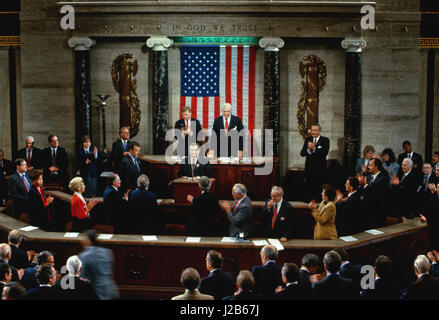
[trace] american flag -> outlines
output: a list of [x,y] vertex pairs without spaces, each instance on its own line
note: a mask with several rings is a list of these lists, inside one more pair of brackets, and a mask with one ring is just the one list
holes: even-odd
[[204,128],[211,129],[215,118],[220,117],[222,105],[229,102],[232,106],[232,114],[238,116],[242,120],[244,127],[252,131],[254,127],[255,95],[255,46],[182,46],[180,50],[181,56],[181,90],[180,109],[186,105],[192,108],[192,118],[197,118]]

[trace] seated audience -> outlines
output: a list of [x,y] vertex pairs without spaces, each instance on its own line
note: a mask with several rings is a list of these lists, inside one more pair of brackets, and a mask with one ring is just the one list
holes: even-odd
[[206,260],[206,268],[209,272],[209,276],[202,279],[198,288],[201,293],[206,294],[212,296],[217,300],[222,300],[226,296],[234,295],[233,294],[235,290],[235,282],[231,273],[222,270],[223,259],[222,255],[218,251],[211,250],[207,253]]
[[36,274],[37,281],[39,286],[31,289],[27,291],[25,298],[27,300],[62,300],[65,298],[63,292],[55,287],[56,277],[56,272],[54,268],[49,262],[38,267]]
[[282,188],[277,186],[273,186],[271,190],[270,197],[266,202],[263,208],[263,213],[265,222],[265,226],[266,230],[265,235],[269,238],[276,238],[281,240],[279,241],[285,242],[289,239],[293,238],[293,207],[287,200],[283,198],[284,192]]
[[27,136],[25,139],[25,147],[19,150],[18,150],[16,158],[20,158],[24,159],[27,163],[28,169],[30,171],[34,169],[41,169],[42,167],[42,150],[38,148],[34,147],[34,138],[31,136]]
[[262,298],[260,295],[256,295],[254,291],[255,281],[250,271],[246,270],[241,270],[238,275],[236,281],[236,285],[237,291],[233,295],[229,296],[223,298],[223,300],[257,300]]
[[402,170],[397,177],[393,177],[391,180],[392,187],[396,189],[397,199],[397,203],[401,216],[412,219],[418,213],[417,198],[417,190],[420,183],[420,178],[417,172],[413,170],[413,162],[410,158],[405,158],[402,162],[401,166]]
[[429,272],[431,267],[430,262],[425,255],[419,255],[414,262],[414,270],[417,277],[417,280],[411,283],[407,288],[403,294],[401,298],[408,300],[425,300],[438,299],[439,285],[439,278],[432,276]]
[[28,197],[29,193],[32,183],[30,178],[27,172],[27,164],[24,159],[18,158],[20,159],[15,160],[16,172],[10,175],[8,182],[8,189],[11,194],[13,199],[14,215],[15,218],[19,218],[21,214],[29,212],[28,203]]
[[124,156],[120,164],[119,172],[122,182],[122,189],[124,193],[131,190],[135,190],[137,187],[137,180],[141,173],[140,162],[138,158],[140,154],[140,145],[135,142],[131,142],[128,147],[128,155]]
[[310,297],[311,295],[312,283],[310,279],[312,275],[320,274],[323,268],[322,263],[318,256],[314,254],[310,253],[305,255],[302,259],[301,263],[302,263],[301,267],[298,272],[298,283],[301,287],[303,292],[306,297]]
[[2,294],[2,300],[22,300],[25,298],[26,292],[23,286],[20,282],[10,282],[4,286]]
[[10,281],[11,283],[12,274],[11,269],[8,263],[5,261],[1,259],[0,260],[0,292],[2,292],[5,285],[6,286]]
[[75,177],[70,181],[69,186],[70,190],[74,192],[71,202],[71,211],[73,222],[73,226],[74,230],[82,231],[91,228],[90,212],[99,201],[96,199],[92,199],[87,203],[82,194],[83,194],[85,190],[85,186],[81,177]]
[[43,150],[42,155],[42,166],[44,174],[44,181],[47,183],[56,183],[64,187],[67,183],[69,178],[68,170],[69,162],[68,155],[65,149],[59,146],[59,141],[57,136],[51,134],[48,138],[49,146]]
[[389,176],[393,177],[397,176],[398,172],[399,172],[400,166],[397,162],[393,150],[390,148],[387,148],[382,151],[383,156],[383,168],[387,171]]
[[370,145],[366,145],[363,149],[363,158],[358,158],[356,164],[355,170],[355,174],[360,174],[364,176],[368,175],[368,166],[369,162],[372,158],[375,152],[375,151],[374,147]]
[[180,281],[186,290],[185,290],[184,294],[179,295],[174,297],[170,300],[214,300],[213,296],[200,293],[197,288],[201,279],[197,270],[193,268],[185,268],[182,273]]
[[187,195],[187,200],[192,203],[191,212],[191,216],[193,220],[189,226],[189,234],[196,236],[217,236],[219,231],[216,224],[216,220],[219,210],[219,201],[217,195],[210,192],[211,185],[211,181],[207,176],[203,176],[198,180],[198,185],[201,190],[201,195],[195,198],[191,195]]
[[127,217],[126,216],[127,222],[128,232],[135,234],[152,234],[152,235],[160,233],[163,225],[157,201],[157,196],[148,190],[149,186],[149,178],[142,173],[137,180],[138,189],[130,192],[128,198],[128,205],[129,209]]
[[77,152],[76,162],[77,170],[77,175],[82,177],[86,187],[86,197],[95,197],[98,192],[98,187],[97,183],[98,177],[98,150],[96,146],[92,146],[90,137],[86,135],[81,138],[81,146]]
[[11,266],[9,262],[11,257],[11,247],[7,244],[6,243],[2,243],[1,245],[0,243],[0,259],[1,259],[8,263],[11,269],[11,272],[12,276],[11,281],[20,281],[20,279],[24,272],[24,269],[20,269],[20,274],[18,271],[15,267]]
[[36,273],[38,269],[41,265],[47,264],[51,264],[54,267],[55,263],[54,257],[52,253],[48,251],[44,251],[39,253],[36,260],[37,264],[36,266],[33,266],[26,269],[21,280],[21,282],[27,291],[28,290],[38,287],[38,281],[37,283]]
[[254,266],[252,269],[252,274],[255,280],[255,293],[259,294],[266,298],[272,298],[275,293],[275,289],[279,286],[283,286],[281,271],[282,268],[276,263],[278,256],[278,251],[274,246],[270,245],[266,245],[260,250],[260,255],[262,266]]
[[85,233],[85,239],[80,242],[84,248],[84,249],[78,256],[82,263],[81,277],[91,282],[99,299],[104,300],[113,300],[119,297],[118,289],[113,280],[113,262],[114,260],[112,251],[98,246],[96,232],[92,230],[87,230]]
[[[407,158],[411,159],[413,162],[413,169],[416,173],[420,173],[422,169],[423,159],[421,155],[413,151],[412,145],[411,145],[410,141],[405,140],[402,145],[404,152],[398,155],[398,163],[401,167],[404,159]],[[401,171],[402,167],[400,170],[400,174],[402,172]]]
[[282,276],[282,280],[286,287],[281,289],[276,290],[274,297],[275,300],[287,300],[302,299],[306,298],[303,288],[299,285],[298,280],[298,268],[296,264],[292,263],[285,263],[282,268],[281,272]]
[[242,234],[246,237],[251,237],[253,233],[253,209],[252,205],[251,200],[247,195],[247,189],[244,185],[240,184],[235,184],[232,189],[232,194],[234,199],[233,206],[228,202],[225,202],[219,205],[226,213],[228,219],[230,223],[229,230],[229,237],[237,237]]
[[28,198],[29,204],[29,222],[31,225],[39,227],[41,229],[45,230],[49,229],[50,223],[52,219],[49,206],[54,200],[52,196],[47,196],[43,188],[43,174],[41,170],[35,169],[30,172],[30,177],[32,181],[32,186],[30,190]]
[[90,282],[86,280],[80,278],[80,273],[82,269],[82,263],[80,259],[76,255],[68,258],[66,266],[68,273],[67,275],[63,277],[60,281],[56,283],[56,288],[64,292],[64,295],[67,300],[97,300],[98,298],[94,289]]
[[340,263],[341,263],[339,272],[340,276],[352,280],[359,290],[360,292],[361,286],[360,282],[363,275],[361,272],[362,265],[358,264],[354,264],[349,261],[349,257],[347,251],[343,248],[336,248],[332,250],[339,254],[341,259]]
[[19,249],[23,239],[21,232],[18,230],[11,230],[8,235],[8,243],[11,249],[11,257],[9,263],[12,266],[18,269],[24,269],[30,266],[30,260],[26,251]]
[[392,260],[386,256],[380,254],[375,261],[374,270],[375,274],[375,278],[374,287],[366,290],[362,290],[362,296],[367,299],[376,300],[382,300],[399,299],[401,291],[399,287],[393,276],[394,272],[393,267]]
[[336,220],[337,232],[339,236],[344,236],[358,233],[364,230],[366,226],[364,210],[360,192],[358,192],[360,186],[357,178],[352,176],[347,179],[345,186],[347,194],[345,199],[341,193],[338,193],[335,200],[336,204]]
[[116,233],[124,233],[126,228],[126,220],[123,212],[126,212],[128,205],[128,195],[121,192],[121,180],[118,174],[112,174],[108,176],[108,184],[104,191],[103,198],[103,204],[104,208],[105,220],[106,224],[113,226]]
[[319,281],[313,284],[313,293],[316,299],[322,299],[331,300],[344,299],[354,299],[358,297],[357,291],[355,286],[352,280],[344,278],[339,275],[341,260],[341,258],[339,254],[333,251],[329,251],[324,255],[323,262],[324,268],[326,272],[326,277]]
[[198,144],[194,143],[190,145],[190,149],[189,157],[182,163],[180,165],[178,173],[178,177],[188,178],[189,177],[194,178],[198,178],[202,176],[212,177],[212,170],[209,163],[208,159],[204,157],[200,157],[200,152]]
[[312,215],[315,219],[316,223],[314,230],[314,240],[337,239],[337,231],[335,223],[336,213],[336,207],[334,202],[335,198],[335,191],[332,186],[327,185],[323,185],[322,190],[322,201],[319,205],[313,200],[309,203],[309,207],[312,211]]

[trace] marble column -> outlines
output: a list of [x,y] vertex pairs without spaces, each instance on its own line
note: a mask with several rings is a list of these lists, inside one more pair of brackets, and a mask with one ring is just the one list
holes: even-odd
[[366,41],[361,39],[352,39],[346,38],[341,43],[342,48],[346,50],[345,71],[345,97],[344,120],[344,147],[343,166],[347,169],[349,174],[353,175],[355,172],[356,159],[360,157],[361,139],[361,121],[362,104],[361,83],[361,52],[366,46]]
[[[280,38],[273,38],[265,37],[259,40],[259,46],[264,49],[264,100],[263,119],[264,129],[273,129],[273,143],[269,142],[265,143],[263,148],[265,156],[270,156],[279,157],[280,149],[280,58],[279,49],[284,46],[284,41]],[[265,149],[267,146],[268,150]]]
[[153,130],[153,154],[165,154],[167,143],[165,139],[166,132],[168,128],[168,110],[169,106],[168,77],[168,58],[167,51],[173,42],[168,37],[151,37],[146,41],[146,45],[150,48],[152,48],[153,56],[152,96]]
[[90,71],[90,48],[95,44],[95,40],[85,37],[73,37],[68,40],[68,45],[75,49],[75,116],[76,120],[75,139],[76,145],[80,144],[82,136],[87,135],[92,139],[91,94]]

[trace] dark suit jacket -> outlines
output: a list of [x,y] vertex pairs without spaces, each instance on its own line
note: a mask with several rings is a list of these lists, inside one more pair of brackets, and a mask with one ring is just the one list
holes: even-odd
[[114,226],[116,232],[124,232],[125,218],[126,220],[125,214],[127,210],[128,206],[128,202],[124,199],[122,194],[120,190],[116,190],[113,186],[107,186],[104,191],[103,198],[103,203],[106,221],[106,223]]
[[199,288],[200,293],[201,293],[213,296],[217,300],[222,300],[224,297],[232,295],[235,291],[235,282],[231,273],[218,269],[210,273],[208,277],[204,278],[200,281]]
[[8,190],[8,181],[5,177],[15,172],[16,167],[12,161],[5,159],[3,159],[2,169],[1,167],[0,170],[0,201],[7,198]]
[[42,167],[44,171],[44,176],[46,180],[49,176],[50,177],[59,181],[62,182],[66,181],[68,178],[68,171],[69,162],[68,155],[65,149],[61,147],[58,147],[56,153],[56,167],[60,168],[57,175],[50,174],[49,169],[52,165],[52,151],[51,147],[43,149],[43,154],[42,158],[43,160]]
[[122,160],[124,156],[123,155],[124,152],[129,152],[128,147],[131,141],[129,139],[127,142],[127,146],[125,150],[122,142],[120,138],[118,140],[114,142],[112,146],[111,154],[110,156],[114,166],[115,172],[119,172],[120,165]]
[[205,192],[198,196],[194,198],[191,211],[191,215],[194,219],[194,220],[189,227],[190,234],[196,236],[217,236],[217,229],[215,219],[218,214],[219,210],[219,200],[217,196],[209,192]]
[[[239,233],[243,232],[245,237],[250,237],[253,233],[253,208],[251,202],[251,200],[247,195],[239,204],[233,212],[227,212],[227,216],[230,223],[229,230],[229,236],[234,237],[239,236]],[[236,202],[234,202],[232,206],[232,211],[234,206]]]
[[38,286],[38,287],[31,289],[26,292],[25,300],[63,300],[65,299],[64,294],[62,291],[54,287],[42,287]]
[[254,293],[254,291],[242,291],[235,295],[227,296],[222,299],[225,300],[248,300],[260,300],[264,298],[260,295]]
[[129,189],[134,191],[137,187],[137,178],[141,175],[140,162],[141,161],[137,160],[137,166],[130,155],[126,155],[123,159],[120,165],[120,169],[119,171],[120,177],[122,181],[121,188],[124,193]]
[[[77,152],[76,163],[77,167],[77,171],[80,171],[80,174],[83,179],[87,178],[89,174],[91,178],[92,177],[97,177],[98,175],[98,161],[95,157],[93,151],[93,146],[91,146],[90,145],[88,156],[84,150],[84,148],[80,148]],[[86,163],[87,159],[88,160],[92,161],[88,164]]]
[[425,274],[412,283],[407,287],[405,299],[410,300],[428,300],[432,299],[436,300],[438,299],[439,285],[439,278],[433,276],[429,274]]
[[402,172],[397,175],[400,180],[400,184],[392,187],[396,189],[397,194],[397,198],[399,206],[399,211],[402,215],[407,217],[412,213],[418,213],[419,209],[417,205],[417,190],[421,182],[419,174],[415,170],[411,170],[409,174],[402,181],[403,174]]
[[[412,167],[416,170],[415,171],[419,173],[422,172],[423,163],[423,159],[421,155],[415,152],[414,151],[411,159],[412,159],[414,166]],[[398,157],[398,161],[397,161],[400,166],[399,173],[402,172],[401,164],[404,159],[407,158],[407,153],[400,153]]]
[[[23,213],[28,213],[29,210],[28,205],[28,198],[29,192],[28,192],[24,183],[19,174],[16,172],[11,174],[8,181],[8,187],[9,191],[12,195],[13,199],[14,212],[16,219]],[[32,183],[28,173],[25,173],[25,177],[27,178],[28,185],[30,190]]]
[[[230,157],[231,156],[237,156],[237,154],[232,155],[231,142],[231,138],[232,132],[238,133],[244,128],[241,120],[238,116],[231,115],[229,125],[227,137],[225,134],[224,129],[224,120],[223,115],[215,119],[214,122],[212,131],[216,133],[216,150],[213,145],[213,140],[211,140],[209,148],[215,150],[215,154],[217,157],[226,156]],[[221,140],[228,141],[228,150],[221,150],[220,145],[221,147]],[[243,151],[243,139],[239,137],[239,144],[238,149]],[[210,138],[213,139],[213,137]]]
[[401,291],[398,285],[393,279],[389,278],[379,278],[375,280],[375,289],[368,289],[362,292],[362,296],[367,299],[374,300],[399,300]]
[[277,216],[275,221],[274,228],[272,228],[272,220],[273,216],[274,206],[270,209],[268,209],[267,205],[270,200],[271,199],[267,200],[263,208],[264,220],[265,220],[266,234],[268,238],[280,238],[284,237],[290,240],[293,236],[293,206],[288,202],[286,198],[283,198],[280,210],[278,210]]
[[[31,153],[31,159],[30,164],[26,163],[31,166],[35,169],[41,169],[42,167],[43,159],[42,150],[38,148],[34,147],[33,146]],[[17,155],[16,159],[21,158],[27,161],[28,163],[27,154],[27,149],[25,148],[21,148],[17,153]]]
[[307,179],[312,181],[316,180],[321,181],[326,178],[326,171],[327,169],[326,158],[330,148],[330,140],[326,137],[320,136],[320,137],[316,145],[316,150],[311,154],[308,153],[308,142],[313,142],[313,137],[309,137],[305,139],[304,144],[300,153],[302,157],[306,157],[305,164],[305,175]]
[[274,294],[273,300],[292,300],[305,299],[307,298],[306,294],[303,288],[297,283],[293,283],[295,284],[290,284],[286,286],[284,290]]
[[11,251],[11,259],[9,259],[9,265],[14,267],[18,269],[24,269],[28,267],[29,267],[29,259],[27,255],[26,251],[23,250],[11,244],[10,243]]
[[310,290],[312,286],[312,284],[310,280],[310,274],[308,271],[301,269],[299,269],[298,276],[298,282],[301,287]]
[[128,220],[128,229],[129,233],[140,234],[156,234],[160,232],[162,227],[160,211],[157,202],[157,196],[153,193],[147,190],[143,190],[137,189],[129,193],[128,204],[129,208],[127,220]]
[[313,288],[314,294],[316,298],[321,299],[333,300],[336,299],[354,299],[359,297],[359,293],[357,293],[356,287],[352,280],[344,278],[337,274],[331,274],[318,282],[314,283]]
[[351,279],[356,287],[358,288],[358,292],[362,291],[361,290],[361,286],[360,282],[363,275],[361,272],[362,265],[357,264],[353,264],[349,262],[344,265],[340,267],[340,273],[339,271],[340,276],[347,279]]
[[387,215],[386,208],[387,195],[390,187],[388,175],[382,171],[378,175],[372,184],[369,181],[367,186],[361,190],[362,194],[364,197],[365,213],[368,218],[369,222],[368,228],[384,227]]
[[[186,135],[183,140],[183,137],[179,137],[179,141],[178,145],[177,154],[180,156],[188,156],[189,152],[189,147],[190,143],[197,143],[197,137],[199,133],[201,130],[201,125],[198,119],[190,119],[190,128],[192,132],[194,135],[190,137]],[[177,129],[184,130],[182,129],[187,126],[184,119],[180,119],[175,122],[174,128]]]
[[271,261],[261,266],[254,266],[252,269],[252,274],[255,280],[255,293],[260,294],[267,298],[271,298],[275,293],[275,289],[279,286],[283,286],[281,271],[282,267]]
[[[34,226],[36,226],[40,228],[45,229],[49,226],[49,211],[48,207],[45,207],[42,199],[40,194],[37,189],[33,184],[30,190],[28,198],[29,204],[29,223]],[[44,190],[41,190],[44,197],[47,198],[46,194],[45,194]]]
[[80,278],[79,276],[74,276],[69,279],[69,285],[72,280],[74,283],[73,289],[67,288],[63,289],[61,285],[61,281],[58,281],[55,286],[55,288],[63,292],[64,296],[66,300],[97,300],[99,299],[96,294],[95,290],[90,282]]
[[201,162],[205,162],[205,164],[200,163],[197,158],[197,162],[194,168],[193,175],[192,172],[192,166],[190,163],[190,159],[184,159],[186,160],[182,163],[180,165],[178,173],[178,177],[186,176],[189,177],[204,176],[208,177],[212,177],[212,170],[209,162],[205,159]]
[[364,213],[363,201],[361,199],[361,195],[358,191],[353,194],[343,203],[336,203],[336,223],[338,235],[341,236],[350,235],[361,232],[366,229],[368,225],[366,217]]
[[38,283],[36,277],[36,272],[39,266],[37,264],[36,266],[27,268],[26,269],[22,277],[21,282],[23,286],[24,286],[26,290],[30,290],[30,289],[38,287]]
[[439,263],[435,262],[437,263],[432,263],[431,270],[430,269],[430,274],[433,276],[439,276]]

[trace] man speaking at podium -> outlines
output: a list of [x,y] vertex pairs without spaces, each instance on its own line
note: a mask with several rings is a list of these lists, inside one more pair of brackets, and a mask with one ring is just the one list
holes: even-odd
[[199,149],[198,144],[194,143],[189,146],[189,156],[185,160],[180,166],[178,174],[178,177],[188,178],[189,177],[193,177],[191,178],[205,176],[211,178],[212,176],[212,170],[208,161],[207,158],[199,158]]

